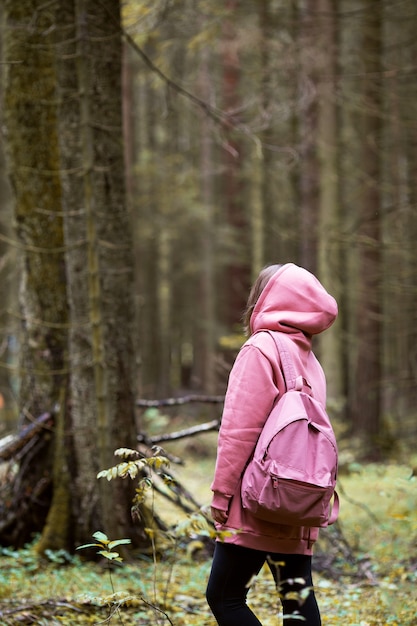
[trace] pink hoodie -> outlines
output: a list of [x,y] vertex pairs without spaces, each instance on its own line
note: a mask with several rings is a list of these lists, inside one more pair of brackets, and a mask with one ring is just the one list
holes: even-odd
[[216,524],[217,529],[239,531],[225,538],[226,542],[271,552],[311,554],[312,546],[318,535],[318,528],[309,529],[269,523],[257,519],[241,507],[240,496],[241,475],[253,451],[265,421],[278,395],[286,392],[278,354],[272,337],[262,329],[280,332],[299,375],[305,376],[312,387],[314,396],[324,404],[326,400],[326,385],[324,373],[311,348],[312,336],[326,330],[334,321],[337,315],[337,304],[333,297],[328,294],[316,277],[304,269],[290,263],[283,266],[271,277],[260,296],[251,317],[250,323],[252,334],[241,349],[230,373],[218,442],[218,449],[214,479],[211,487],[214,493],[212,506],[229,512],[227,522],[223,525]]

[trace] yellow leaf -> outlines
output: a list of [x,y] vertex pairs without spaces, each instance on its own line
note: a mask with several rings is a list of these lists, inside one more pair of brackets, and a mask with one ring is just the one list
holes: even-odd
[[95,539],[106,546],[109,542],[109,540],[106,534],[100,531],[97,531],[92,535],[94,539]]

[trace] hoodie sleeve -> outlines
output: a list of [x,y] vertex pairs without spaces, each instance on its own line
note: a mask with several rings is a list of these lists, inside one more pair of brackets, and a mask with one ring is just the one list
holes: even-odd
[[253,451],[262,428],[279,393],[271,363],[262,351],[252,344],[247,344],[240,351],[230,373],[218,441],[217,457],[214,478],[211,488],[214,493],[212,505],[218,509],[227,510],[231,498],[236,491],[243,471],[249,458]]

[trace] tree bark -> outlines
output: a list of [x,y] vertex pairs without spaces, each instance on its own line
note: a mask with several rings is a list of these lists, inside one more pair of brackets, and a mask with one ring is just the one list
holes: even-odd
[[[209,394],[214,394],[216,387],[215,364],[215,323],[216,301],[214,285],[214,277],[215,273],[214,264],[214,181],[213,140],[212,135],[213,129],[211,121],[205,114],[201,113],[200,157],[201,173],[201,201],[204,208],[204,216],[202,220],[202,227],[200,244],[202,253],[200,268],[199,295],[199,314],[195,324],[195,340],[196,344],[195,357],[195,366],[199,388]],[[210,73],[210,53],[206,46],[202,51],[198,77],[200,97],[207,102],[211,102],[212,88]]]
[[317,19],[310,2],[301,0],[299,7],[299,53],[300,65],[298,78],[299,82],[299,123],[300,177],[299,181],[300,191],[300,261],[302,265],[313,273],[317,272],[318,205],[319,195],[319,169],[316,149],[317,143],[318,116],[317,101],[317,42],[319,38],[317,30]]
[[29,419],[53,408],[55,420],[54,438],[38,437],[31,452],[21,460],[18,479],[20,487],[15,509],[31,515],[15,515],[17,523],[8,539],[19,546],[29,540],[33,532],[42,531],[38,550],[69,548],[89,540],[95,530],[104,530],[111,538],[130,537],[137,544],[146,543],[140,527],[133,527],[130,511],[135,489],[131,481],[96,481],[97,472],[114,465],[114,450],[119,447],[133,447],[136,441],[135,408],[135,381],[132,224],[126,207],[122,137],[120,8],[118,0],[61,2],[54,5],[56,13],[39,0],[27,0],[21,3],[7,2],[6,58],[14,63],[9,67],[6,97],[9,159],[16,200],[17,233],[22,244],[23,268],[21,315],[23,320],[20,404],[23,418]]
[[[13,376],[11,369],[15,356],[12,348],[15,344],[16,334],[15,328],[16,324],[9,312],[17,308],[18,288],[18,278],[16,270],[17,260],[16,249],[8,243],[12,235],[12,217],[13,213],[11,189],[7,175],[4,148],[3,133],[0,133],[0,205],[1,209],[0,222],[0,298],[2,304],[0,315],[0,420],[0,433],[7,433],[15,427],[17,417],[16,412],[16,407],[13,397]],[[3,88],[6,72],[6,64],[1,64],[0,69],[0,128],[4,128],[3,119]],[[4,28],[4,4],[0,2],[0,33]],[[0,36],[0,60],[4,58],[3,51],[3,40]]]
[[[260,212],[254,202],[253,213],[252,242],[253,275],[254,279],[262,266],[268,263],[283,263],[299,258],[299,213],[293,209],[298,200],[297,151],[297,115],[295,103],[297,99],[297,86],[294,77],[297,71],[297,54],[295,48],[297,16],[296,1],[282,3],[278,12],[272,0],[262,0],[257,3],[259,22],[260,53],[259,60],[261,118],[263,123],[260,139],[262,143],[262,157],[259,161]],[[285,44],[281,41],[285,32]],[[260,228],[256,223],[261,222]],[[259,229],[262,236],[258,236]]]
[[239,92],[239,86],[241,74],[237,34],[234,26],[235,16],[238,6],[237,0],[227,0],[226,7],[228,13],[223,23],[223,49],[222,53],[223,73],[222,90],[223,108],[232,122],[226,129],[225,140],[223,152],[223,170],[222,181],[223,199],[228,227],[231,231],[233,239],[233,262],[227,263],[225,287],[223,291],[225,304],[224,313],[225,320],[230,329],[240,327],[242,313],[245,307],[249,290],[251,278],[250,264],[248,257],[250,249],[248,245],[249,241],[248,216],[244,200],[244,189],[242,172],[243,158],[243,145],[238,139],[233,127],[239,119],[241,103]]
[[319,176],[318,266],[318,275],[325,286],[336,299],[339,305],[339,318],[335,326],[320,337],[320,355],[327,377],[328,396],[333,402],[334,408],[340,412],[344,403],[342,346],[341,341],[343,324],[341,303],[342,293],[341,240],[339,181],[339,162],[338,147],[340,143],[337,98],[338,43],[337,36],[337,22],[338,4],[337,0],[322,0],[318,3],[320,40],[318,52],[318,138],[317,145],[320,169]]
[[[363,84],[362,143],[362,157],[361,161],[362,175],[362,191],[360,199],[360,216],[358,232],[359,294],[357,313],[357,356],[355,398],[353,417],[354,432],[362,436],[367,457],[377,459],[380,453],[381,421],[381,348],[382,300],[381,285],[382,281],[381,262],[381,225],[380,169],[382,94],[381,78],[382,24],[382,2],[372,3],[372,9],[364,13],[362,53],[364,73]],[[368,7],[371,3],[365,2]]]
[[97,472],[114,464],[113,451],[119,447],[132,445],[135,438],[134,393],[135,380],[134,361],[133,249],[132,228],[126,204],[122,136],[121,79],[121,64],[120,9],[118,0],[107,0],[99,5],[89,0],[76,0],[71,11],[67,2],[61,2],[60,15],[68,16],[61,37],[60,88],[60,129],[62,164],[64,221],[67,250],[66,266],[71,320],[69,351],[71,367],[71,392],[75,470],[76,478],[74,487],[77,497],[73,500],[76,542],[84,541],[95,529],[103,529],[110,537],[135,536],[130,516],[130,508],[133,491],[128,481],[113,486],[96,480]]
[[[7,149],[8,163],[14,195],[14,214],[21,253],[20,310],[21,321],[20,344],[20,386],[19,405],[21,426],[29,423],[43,412],[52,410],[58,405],[61,417],[65,420],[68,379],[68,362],[66,353],[68,326],[68,313],[64,269],[65,264],[60,185],[58,139],[56,129],[55,89],[56,79],[51,37],[53,22],[50,13],[42,10],[40,0],[24,0],[18,3],[7,0],[5,4],[5,27],[4,50],[7,67],[4,107],[4,120],[8,134]],[[42,438],[37,446],[32,447],[20,465],[17,479],[18,491],[10,505],[10,518],[15,522],[3,531],[3,539],[16,545],[22,545],[43,528],[50,501],[53,451],[53,439]],[[62,458],[61,471],[66,462]]]

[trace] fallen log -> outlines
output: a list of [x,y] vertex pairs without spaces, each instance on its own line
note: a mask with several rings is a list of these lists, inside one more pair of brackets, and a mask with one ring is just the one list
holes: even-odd
[[20,451],[24,449],[28,442],[45,430],[50,431],[53,424],[53,413],[47,412],[36,418],[28,425],[13,435],[6,437],[3,444],[0,443],[0,460],[7,461],[17,456]]

